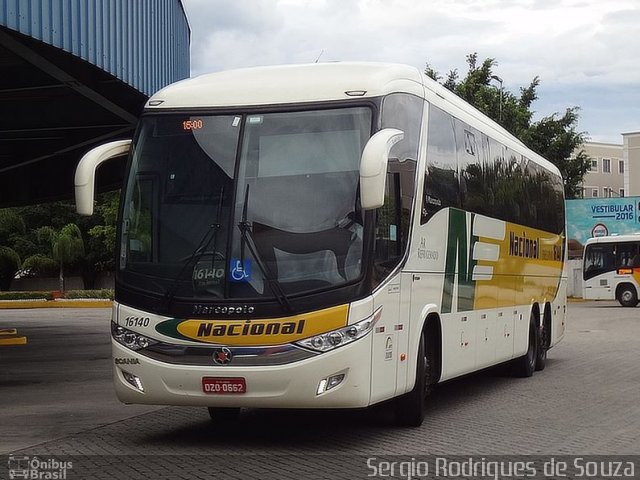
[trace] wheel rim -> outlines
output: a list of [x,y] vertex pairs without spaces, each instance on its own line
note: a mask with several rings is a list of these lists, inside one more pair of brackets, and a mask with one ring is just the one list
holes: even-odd
[[429,387],[429,367],[428,358],[426,354],[426,352],[423,358],[423,375],[424,379],[423,392],[423,399],[427,400],[426,399],[428,395]]
[[621,294],[621,297],[623,301],[627,302],[631,302],[633,298],[633,293],[629,290],[623,290]]
[[536,341],[535,334],[536,336],[536,331],[533,327],[530,331],[529,340],[528,356],[529,364],[531,365],[535,365],[536,353],[537,355],[536,348]]

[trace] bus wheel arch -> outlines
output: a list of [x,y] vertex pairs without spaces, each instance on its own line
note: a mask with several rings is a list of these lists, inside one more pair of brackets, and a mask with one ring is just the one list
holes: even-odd
[[433,387],[439,380],[441,376],[442,354],[442,343],[440,317],[435,313],[429,313],[423,323],[418,341],[417,352],[415,356],[416,365],[414,386],[412,390],[397,399],[395,403],[395,421],[399,426],[418,427],[424,421],[426,400]]
[[629,283],[622,283],[617,286],[615,296],[618,301],[622,306],[629,307],[635,307],[638,303],[638,296],[636,288],[633,284]]
[[439,382],[442,374],[442,329],[440,317],[437,313],[430,313],[426,318],[423,324],[422,334],[427,341],[427,348],[431,356],[431,385],[434,385]]

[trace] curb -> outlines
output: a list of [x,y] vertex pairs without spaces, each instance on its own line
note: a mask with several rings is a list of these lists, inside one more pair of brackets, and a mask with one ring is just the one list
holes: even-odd
[[72,300],[22,300],[0,301],[0,309],[22,309],[45,308],[112,308],[112,300],[106,300],[92,299],[88,300],[80,299],[74,299]]
[[578,303],[585,302],[587,301],[582,298],[578,297],[567,297],[567,303]]

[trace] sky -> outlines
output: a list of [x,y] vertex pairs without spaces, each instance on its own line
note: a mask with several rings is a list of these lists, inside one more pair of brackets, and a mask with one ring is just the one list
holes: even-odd
[[494,58],[499,63],[493,72],[503,79],[504,88],[516,94],[536,76],[541,77],[537,101],[532,105],[536,120],[575,106],[580,107],[579,131],[587,133],[590,141],[622,144],[622,133],[640,131],[640,0],[182,0],[191,26],[191,76],[235,68],[265,65],[337,61],[376,61],[408,64],[423,70],[427,63],[443,75],[453,68],[465,74],[467,54],[477,52],[479,60]]

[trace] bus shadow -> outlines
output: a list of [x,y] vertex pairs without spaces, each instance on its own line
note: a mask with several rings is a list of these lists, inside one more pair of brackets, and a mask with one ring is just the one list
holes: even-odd
[[[268,447],[270,451],[292,447],[302,448],[311,447],[332,451],[338,450],[350,439],[375,436],[386,436],[391,430],[410,433],[415,430],[394,426],[394,406],[392,402],[386,402],[366,409],[343,410],[243,409],[238,422],[230,424],[218,424],[210,420],[205,408],[197,408],[197,416],[203,420],[145,437],[145,442],[153,444],[200,448],[205,447]],[[492,395],[508,389],[519,379],[511,377],[509,367],[498,366],[438,385],[428,398],[425,424],[421,428],[426,430],[429,419],[437,421],[437,416],[447,414],[467,404],[471,398]],[[548,366],[556,361],[548,359]]]
[[222,447],[226,449],[236,447],[267,447],[271,450],[282,448],[296,447],[301,448],[322,445],[328,450],[334,450],[335,438],[345,438],[349,432],[368,430],[370,431],[383,430],[393,424],[393,413],[391,404],[383,404],[368,409],[348,410],[319,410],[275,409],[243,409],[238,421],[233,423],[216,423],[210,419],[205,409],[201,409],[202,420],[155,435],[145,438],[146,442],[152,444],[199,448],[204,447]]

